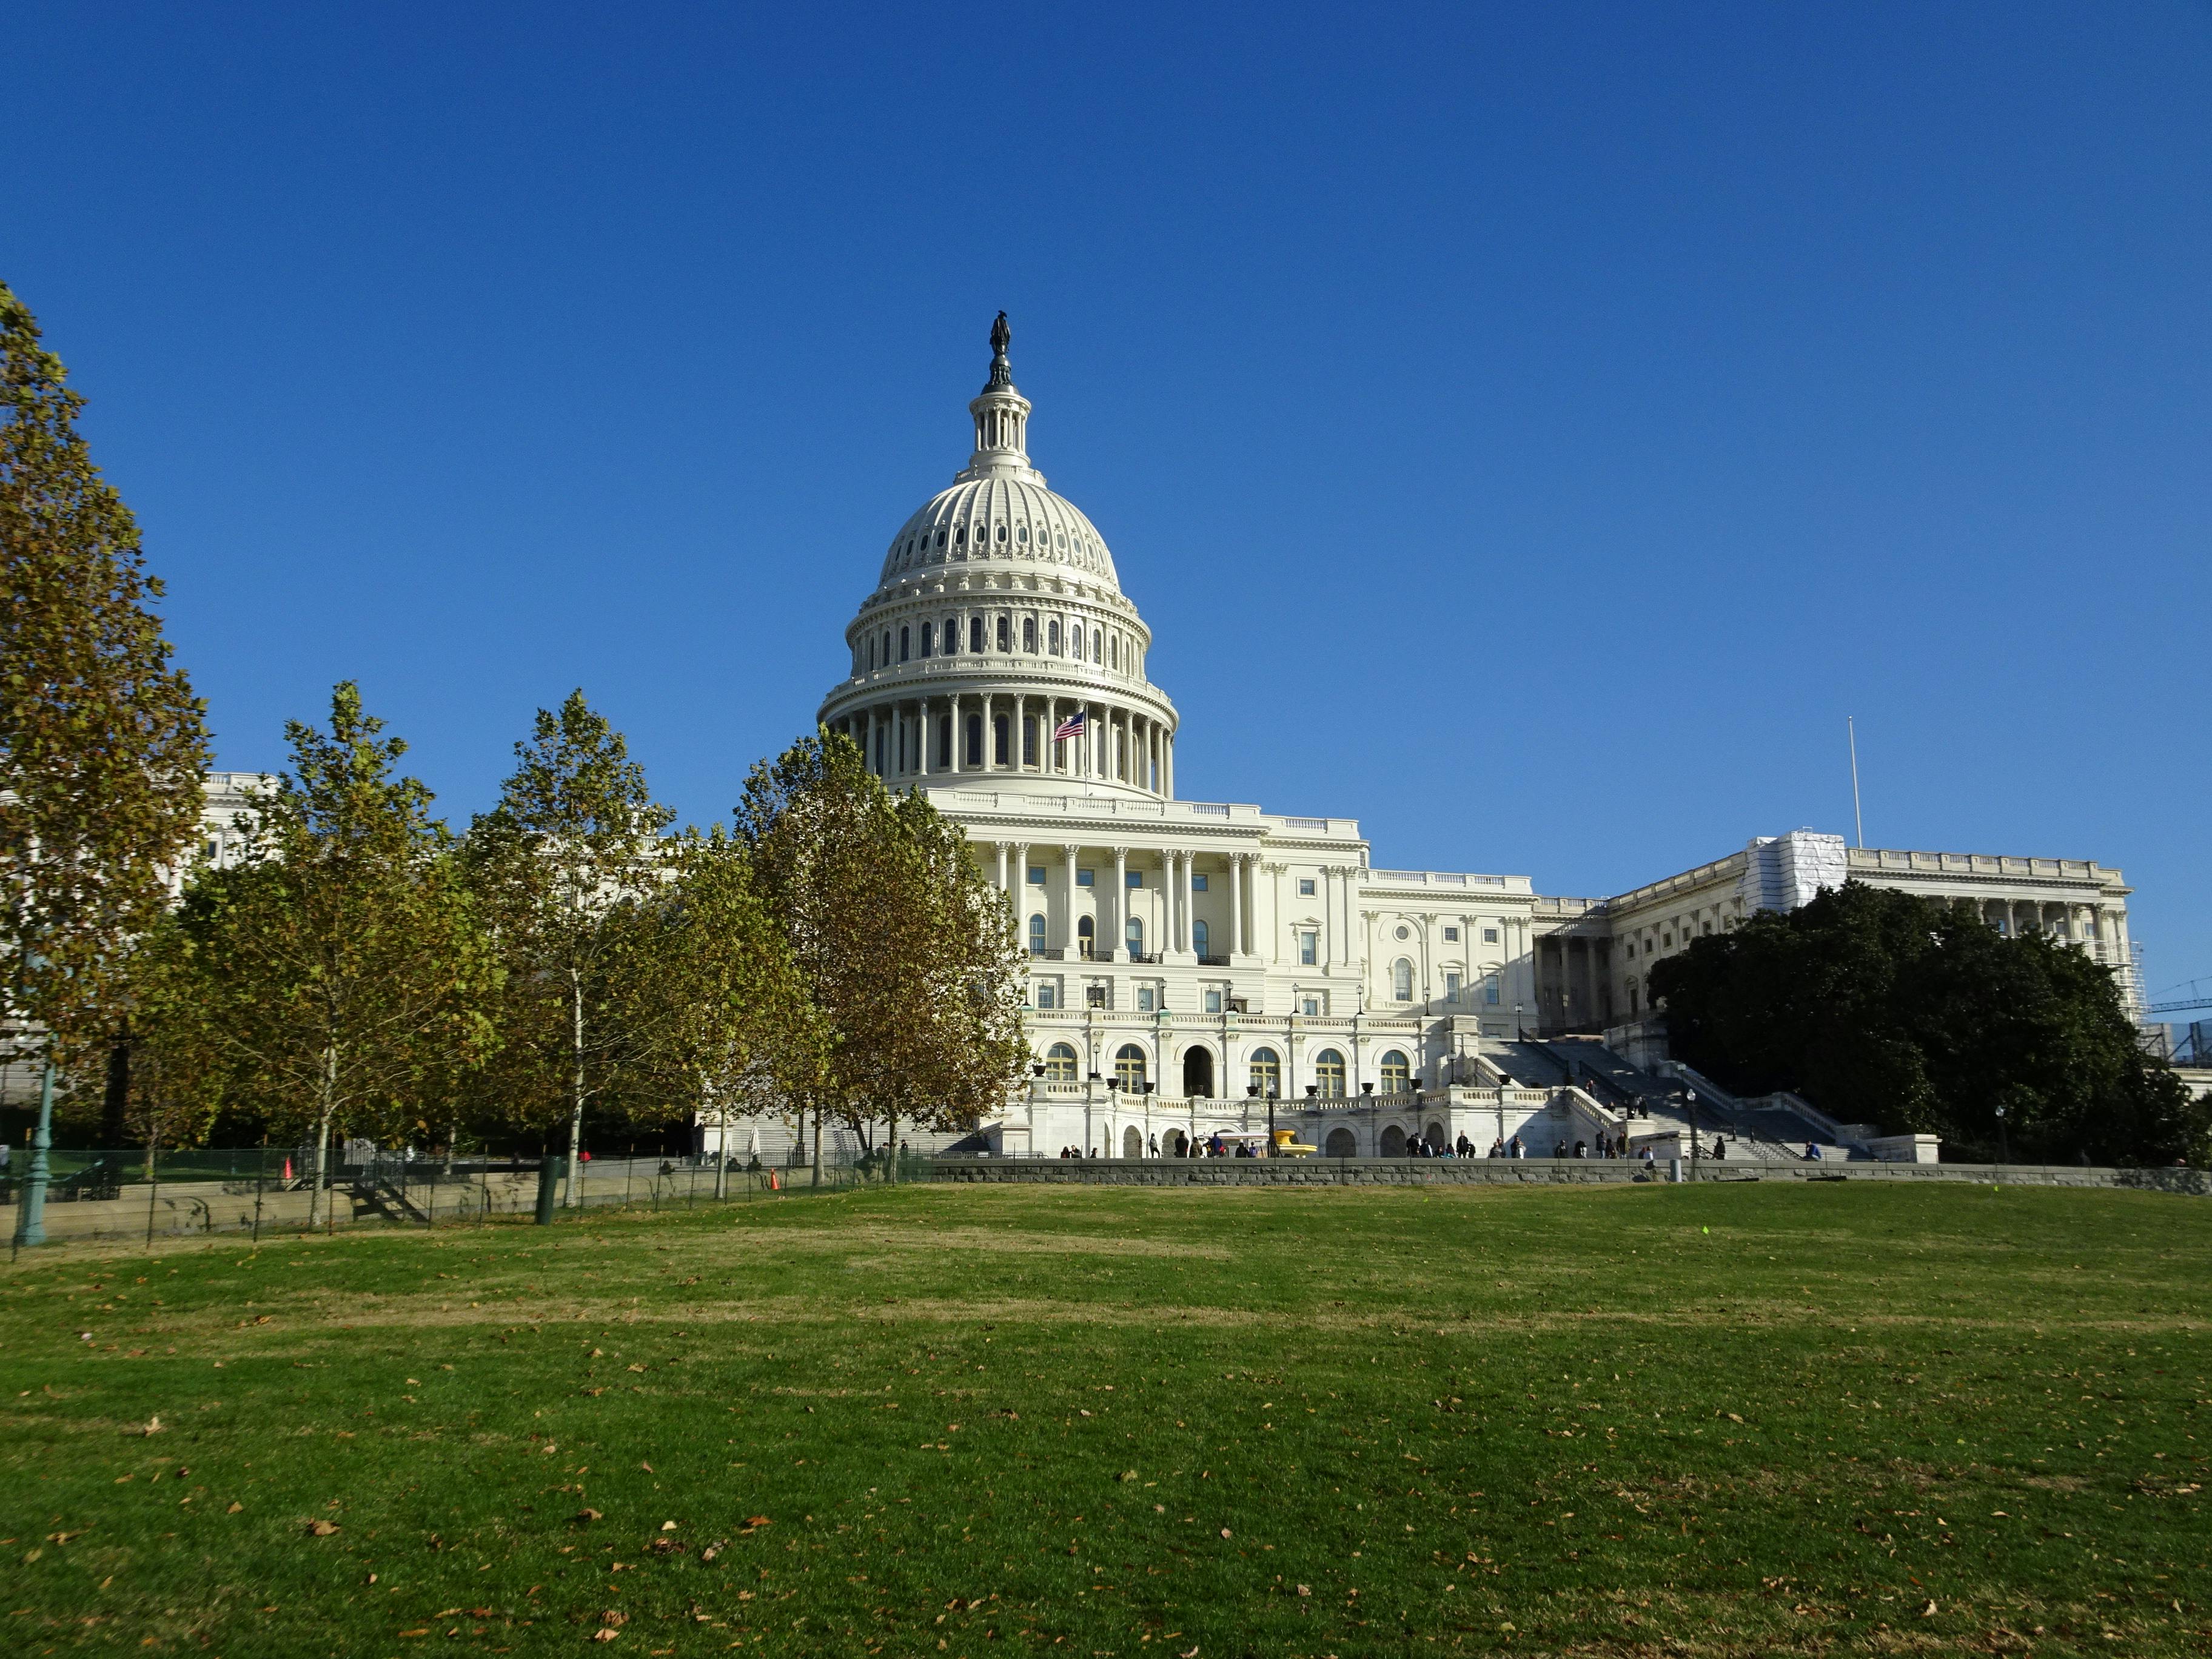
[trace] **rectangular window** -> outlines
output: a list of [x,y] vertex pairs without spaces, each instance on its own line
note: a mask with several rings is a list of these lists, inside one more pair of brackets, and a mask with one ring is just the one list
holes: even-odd
[[1080,887],[1092,887],[1095,884],[1095,872],[1092,869],[1079,868],[1077,874],[1077,884]]
[[1492,927],[1483,929],[1483,942],[1486,944],[1495,944],[1498,942],[1498,929]]
[[1143,872],[1137,870],[1129,870],[1125,872],[1126,886],[1130,889],[1141,889],[1144,884]]
[[1318,998],[1307,997],[1302,1000],[1302,1014],[1310,1017],[1318,1017],[1321,1012],[1321,1004]]
[[1036,988],[1036,1006],[1041,1010],[1051,1010],[1056,1007],[1056,986],[1047,982],[1040,982]]
[[1046,874],[1042,866],[1031,866],[1028,867],[1027,878],[1028,884],[1042,887],[1046,881]]
[[1459,929],[1455,927],[1448,927],[1443,929],[1443,938],[1446,942],[1458,942],[1460,936]]
[[1461,975],[1455,972],[1447,971],[1444,975],[1446,1000],[1455,1003],[1460,1000],[1462,986]]
[[1035,717],[1024,716],[1022,724],[1022,765],[1033,766],[1036,763],[1037,730]]
[[1155,1012],[1155,990],[1149,987],[1140,987],[1137,992],[1139,1011],[1146,1012]]
[[1302,896],[1311,896],[1316,895],[1316,882],[1314,878],[1299,878],[1297,884],[1297,894]]
[[1204,994],[1204,1012],[1209,1013],[1218,1013],[1222,1012],[1222,993],[1218,989],[1207,989]]
[[1208,877],[1202,873],[1194,873],[1191,878],[1192,890],[1195,892],[1201,892],[1208,890]]
[[1500,987],[1498,979],[1493,975],[1486,979],[1484,986],[1484,1003],[1488,1006],[1497,1006],[1500,1000]]
[[1310,930],[1301,930],[1298,934],[1298,959],[1301,965],[1316,965],[1317,962],[1317,933]]

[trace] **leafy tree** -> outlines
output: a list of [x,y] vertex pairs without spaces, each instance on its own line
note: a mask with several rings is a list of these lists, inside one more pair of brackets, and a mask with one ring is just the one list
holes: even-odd
[[[671,848],[659,884],[649,884],[637,915],[643,934],[635,951],[641,970],[627,977],[620,1018],[635,1031],[657,1097],[726,1130],[733,1118],[773,1109],[813,1088],[820,1073],[821,1028],[780,926],[755,884],[749,853],[717,827],[705,834],[688,830]],[[716,1193],[724,1191],[727,1158],[717,1160]]]
[[169,901],[169,880],[196,834],[208,756],[202,705],[171,654],[153,605],[163,586],[146,570],[137,522],[94,464],[74,422],[83,400],[66,387],[62,364],[44,349],[32,313],[0,284],[0,550],[7,570],[0,597],[0,1036],[97,1078],[124,1013],[119,975],[132,940],[153,927]]
[[1010,913],[970,858],[963,835],[917,793],[894,798],[868,770],[849,739],[823,732],[755,768],[736,813],[738,833],[751,851],[759,883],[779,917],[824,1030],[823,1066],[810,1097],[817,1181],[824,1116],[844,1121],[866,1145],[878,1121],[894,1148],[901,1121],[938,1128],[972,1127],[985,1112],[1001,1107],[1028,1057],[1021,1024],[1017,945]]
[[311,1131],[317,1156],[311,1219],[319,1218],[333,1131],[349,1128],[394,1138],[420,1133],[442,1120],[452,1069],[482,1054],[493,1036],[483,1011],[498,975],[444,826],[429,817],[430,791],[417,780],[392,775],[404,743],[379,737],[383,723],[363,712],[356,686],[344,682],[333,690],[329,732],[288,722],[293,768],[256,806],[237,865],[196,871],[175,918],[149,939],[140,1041],[158,1098],[187,1112],[207,1108],[214,1086],[224,1103],[262,1115],[278,1133]]
[[1966,1152],[1991,1154],[1999,1147],[1998,1108],[2012,1148],[2027,1157],[2132,1164],[2203,1157],[2212,1106],[2194,1102],[2168,1066],[2142,1053],[2112,974],[2075,947],[2038,933],[2005,938],[1970,913],[1902,892],[1850,882],[1792,913],[1760,912],[1729,934],[1703,938],[1652,969],[1652,994],[1663,1001],[1672,1043],[1679,1057],[1744,1093],[1795,1091],[1836,1118],[1941,1135]]
[[495,810],[475,819],[465,847],[471,880],[482,897],[507,971],[499,1014],[502,1050],[483,1079],[492,1105],[506,1121],[550,1129],[566,1122],[569,1161],[566,1202],[581,1203],[580,1155],[586,1106],[597,1102],[619,1110],[635,1103],[628,1091],[651,1075],[637,1026],[618,1015],[636,996],[628,982],[642,970],[638,886],[653,865],[672,813],[652,799],[642,768],[628,757],[626,743],[578,690],[555,712],[540,710]]

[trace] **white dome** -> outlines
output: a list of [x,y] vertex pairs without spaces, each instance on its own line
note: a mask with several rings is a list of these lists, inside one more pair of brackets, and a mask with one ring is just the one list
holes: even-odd
[[976,477],[965,474],[911,516],[894,539],[883,562],[879,586],[888,587],[931,567],[1019,561],[1063,567],[1119,592],[1110,551],[1089,519],[1064,497],[1008,470]]

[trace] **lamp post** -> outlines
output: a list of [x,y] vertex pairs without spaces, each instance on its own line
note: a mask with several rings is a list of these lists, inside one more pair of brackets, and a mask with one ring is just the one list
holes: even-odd
[[15,1243],[18,1249],[40,1245],[45,1242],[44,1208],[50,1176],[49,1151],[52,1142],[52,1121],[54,1066],[49,1058],[42,1073],[39,1121],[31,1140],[31,1155],[20,1206]]
[[2001,1145],[2000,1156],[2000,1172],[2009,1161],[2008,1152],[2008,1139],[2006,1124],[2006,1109],[2001,1103],[1994,1110],[2000,1133]]
[[1700,1154],[1699,1136],[1696,1118],[1696,1097],[1694,1089],[1686,1085],[1683,1091],[1683,1101],[1689,1127],[1692,1154],[1691,1167],[1691,1181],[1694,1183],[1698,1181]]
[[1516,1002],[1514,1008],[1516,1024],[1516,1042],[1525,1042],[1522,1019],[1523,1012],[1523,1005]]

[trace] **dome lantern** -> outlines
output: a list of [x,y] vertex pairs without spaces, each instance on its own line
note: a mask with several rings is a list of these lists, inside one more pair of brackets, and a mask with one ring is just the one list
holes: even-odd
[[1046,481],[1030,465],[1026,450],[1026,422],[1033,406],[1013,385],[1006,349],[1012,336],[1004,310],[999,313],[989,336],[994,354],[985,389],[969,405],[975,430],[975,447],[966,469],[957,475],[957,483],[993,477],[1014,477],[1041,484]]

